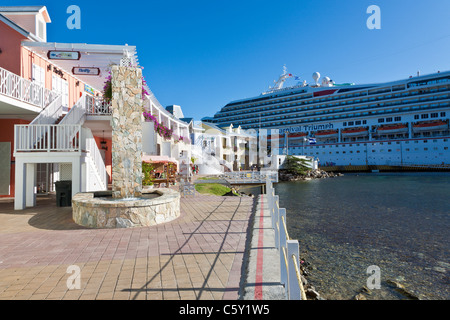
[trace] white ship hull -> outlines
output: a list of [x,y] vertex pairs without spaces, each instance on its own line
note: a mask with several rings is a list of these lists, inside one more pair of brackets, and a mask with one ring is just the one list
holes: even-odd
[[[450,116],[450,71],[446,71],[387,83],[360,85],[349,84],[336,86],[328,81],[325,85],[299,86],[273,90],[256,97],[231,102],[209,120],[219,126],[232,124],[247,129],[268,130],[269,134],[280,135],[281,139],[271,140],[271,150],[278,150],[279,154],[303,155],[316,157],[322,166],[328,163],[342,166],[365,165],[399,165],[407,163],[430,165],[450,164],[450,132],[449,128]],[[300,134],[306,135],[303,139],[293,138]],[[313,145],[309,144],[310,138],[316,139]]]

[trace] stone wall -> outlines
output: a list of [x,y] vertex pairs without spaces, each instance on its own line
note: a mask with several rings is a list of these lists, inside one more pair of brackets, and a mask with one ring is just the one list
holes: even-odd
[[112,198],[140,197],[142,190],[142,107],[142,70],[139,68],[116,66],[112,66],[112,73],[112,151]]
[[148,193],[154,193],[158,195],[155,199],[143,199],[127,201],[123,200],[112,200],[106,196],[111,195],[108,191],[92,192],[80,193],[76,194],[72,200],[73,215],[73,219],[77,224],[91,228],[121,228],[150,226],[170,221],[175,219],[180,216],[180,193],[167,188],[144,190],[144,196]]

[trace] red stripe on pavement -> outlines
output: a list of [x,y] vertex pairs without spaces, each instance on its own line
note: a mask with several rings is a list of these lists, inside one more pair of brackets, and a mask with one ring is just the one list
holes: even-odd
[[262,288],[263,278],[263,248],[264,226],[264,222],[263,218],[264,214],[263,209],[264,211],[263,200],[263,195],[261,195],[261,206],[259,226],[258,244],[257,257],[256,269],[255,286],[255,300],[262,300],[263,298]]

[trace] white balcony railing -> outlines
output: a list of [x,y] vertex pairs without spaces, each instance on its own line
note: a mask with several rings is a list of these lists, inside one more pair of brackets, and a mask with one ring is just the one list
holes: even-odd
[[104,101],[101,97],[98,97],[86,96],[85,106],[87,115],[112,115],[111,104],[112,103]]
[[15,125],[14,144],[14,152],[49,152],[56,151],[75,152],[73,151],[81,152],[80,143],[81,125],[77,124],[57,125]]
[[44,108],[50,104],[59,94],[33,82],[29,80],[23,78],[7,70],[0,68],[0,94],[16,99],[20,101],[25,102],[37,107]]

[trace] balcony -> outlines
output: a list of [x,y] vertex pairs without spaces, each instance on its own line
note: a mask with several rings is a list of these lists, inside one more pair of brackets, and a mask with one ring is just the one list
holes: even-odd
[[0,67],[0,114],[36,114],[49,105],[58,95],[57,93],[31,81],[23,78],[7,70]]
[[90,116],[93,115],[104,115],[108,116],[112,115],[111,102],[107,102],[102,99],[102,98],[98,97],[86,96],[86,115]]
[[75,124],[69,125],[15,125],[15,133],[14,154],[21,152],[81,152],[82,144],[80,139],[81,131],[81,125]]

